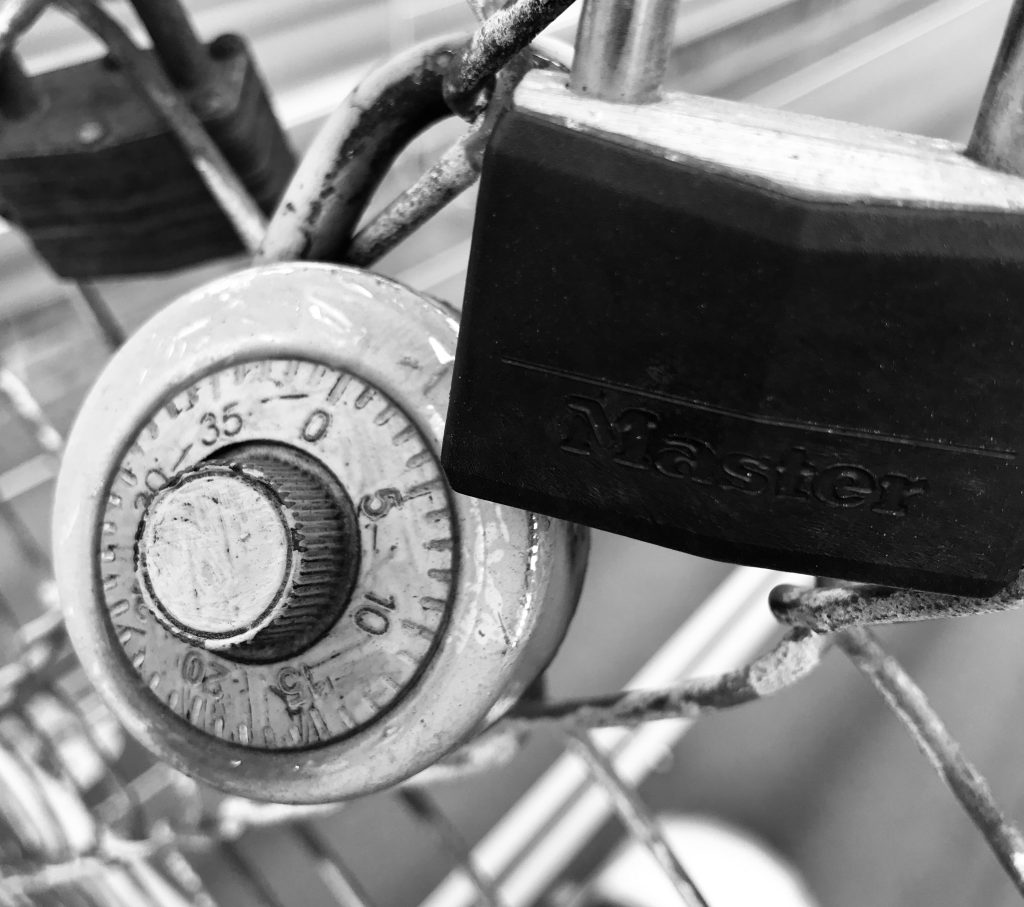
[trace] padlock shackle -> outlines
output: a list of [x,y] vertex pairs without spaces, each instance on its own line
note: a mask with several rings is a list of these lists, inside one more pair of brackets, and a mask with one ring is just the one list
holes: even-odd
[[1024,177],[1024,52],[1024,0],[1014,1],[966,151],[967,156],[995,170]]
[[442,94],[443,78],[454,55],[466,42],[469,35],[458,33],[430,39],[389,60],[370,72],[356,87],[322,126],[283,196],[271,220],[257,258],[258,262],[297,260],[342,261],[356,227],[373,194],[402,150],[426,128],[453,114]]
[[50,0],[6,0],[0,7],[0,115],[12,119],[19,119],[27,116],[39,108],[43,100],[20,63],[14,49],[19,38],[34,25],[44,10],[49,6]]
[[196,34],[189,16],[181,3],[176,0],[131,0],[136,13],[152,39],[153,47],[168,76],[177,87],[187,89],[198,87],[212,80],[213,70],[208,50]]
[[650,103],[658,100],[673,39],[678,0],[584,0],[576,37],[575,58],[570,79],[570,88],[576,93],[604,100],[625,103]]

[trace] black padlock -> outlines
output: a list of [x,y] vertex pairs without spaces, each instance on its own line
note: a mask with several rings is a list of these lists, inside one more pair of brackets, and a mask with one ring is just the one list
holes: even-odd
[[[36,104],[10,104],[0,111],[0,202],[4,215],[24,230],[57,275],[77,279],[145,274],[188,266],[244,251],[237,234],[165,122],[140,95],[132,79],[110,58],[88,61],[33,77],[30,89],[45,102]],[[240,38],[226,34],[206,46],[199,44],[178,4],[136,0],[136,6],[154,38],[155,50],[148,53],[154,67],[162,65],[261,208],[272,212],[293,170],[294,158],[248,49]]]
[[[454,489],[717,559],[814,574],[963,594],[991,594],[1017,574],[1024,562],[1024,328],[1024,178],[988,168],[948,142],[682,94],[647,102],[658,82],[617,53],[637,35],[587,44],[615,15],[630,16],[633,4],[587,2],[572,80],[548,71],[526,77],[486,153],[443,456]],[[1002,75],[998,63],[979,131],[1017,112],[994,106]],[[995,162],[998,155],[975,140],[976,157]],[[1009,29],[1000,60],[1019,35]]]

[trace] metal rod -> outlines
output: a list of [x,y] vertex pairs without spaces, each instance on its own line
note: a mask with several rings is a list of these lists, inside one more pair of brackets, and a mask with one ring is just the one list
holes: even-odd
[[678,0],[585,0],[577,32],[575,58],[569,85],[574,92],[604,100],[626,103],[649,103],[658,100],[673,39]]
[[399,797],[415,817],[430,827],[437,839],[448,852],[455,863],[476,888],[479,896],[478,904],[484,907],[502,907],[502,901],[493,880],[482,873],[473,858],[469,844],[450,818],[441,810],[431,795],[420,789],[407,787],[399,790]]
[[125,332],[113,311],[94,283],[83,280],[76,283],[79,294],[79,299],[84,305],[85,312],[100,332],[108,346],[113,350],[118,349],[125,340]]
[[571,731],[566,734],[567,748],[584,761],[595,780],[607,793],[627,830],[648,850],[687,907],[708,907],[706,900],[697,888],[664,837],[655,817],[651,814],[635,789],[621,778],[609,758],[595,746],[586,732]]
[[228,841],[221,844],[220,852],[236,870],[238,874],[258,897],[260,902],[268,907],[289,907],[270,886],[259,866],[242,852],[236,842]]
[[40,447],[50,455],[59,456],[63,448],[64,440],[61,434],[49,420],[40,404],[24,382],[7,367],[0,363],[0,393],[9,403],[17,416],[31,431]]
[[365,267],[369,267],[476,182],[482,168],[484,149],[502,110],[510,103],[513,91],[532,66],[541,65],[568,69],[571,62],[571,48],[559,41],[541,38],[529,49],[510,61],[497,77],[496,87],[488,108],[440,159],[409,188],[391,202],[355,235],[343,257],[345,262]]
[[330,890],[340,907],[373,907],[373,903],[351,871],[339,858],[326,847],[320,835],[309,822],[302,822],[292,826],[291,831],[314,857],[319,875],[324,883]]
[[910,732],[918,746],[978,828],[1020,893],[1024,895],[1024,835],[1017,826],[1007,820],[997,804],[985,779],[961,751],[960,747],[929,704],[924,694],[894,658],[887,654],[866,629],[850,629],[836,636],[836,643],[850,658],[853,663],[871,682]]
[[450,108],[465,119],[474,120],[480,111],[480,93],[491,77],[517,53],[531,43],[537,35],[572,4],[573,0],[518,0],[494,13],[481,24],[470,40],[455,56],[444,81],[444,97]]
[[171,81],[179,88],[193,88],[210,82],[213,77],[213,70],[208,50],[198,37],[184,7],[176,0],[132,0],[135,11],[151,37],[154,49]]
[[966,152],[967,156],[993,169],[1024,177],[1024,0],[1015,0],[1004,33]]
[[261,243],[266,227],[266,217],[192,110],[163,73],[152,67],[121,25],[105,9],[87,0],[54,0],[107,46],[110,52],[152,107],[162,118],[184,149],[196,171],[234,228],[245,248],[254,254]]
[[21,553],[32,567],[48,576],[52,576],[52,566],[48,551],[35,537],[21,516],[10,501],[0,497],[0,520],[7,526]]

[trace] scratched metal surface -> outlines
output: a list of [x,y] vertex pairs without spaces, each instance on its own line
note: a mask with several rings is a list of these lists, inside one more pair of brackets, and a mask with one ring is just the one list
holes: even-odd
[[[772,701],[705,719],[677,750],[671,763],[644,786],[643,793],[654,808],[693,810],[729,818],[760,833],[800,866],[823,904],[1011,904],[1013,893],[979,838],[864,680],[836,654],[810,680]],[[901,18],[880,33],[847,35],[846,43],[787,66],[786,52],[766,53],[761,68],[713,77],[711,63],[676,76],[682,85],[828,115],[962,139],[975,109],[1007,6],[1004,2],[932,4],[909,24]],[[583,602],[564,649],[549,674],[552,691],[566,695],[616,688],[714,586],[728,568],[600,534]],[[979,766],[989,774],[997,797],[1013,815],[1024,806],[1024,782],[1015,767],[1024,748],[1024,727],[1013,719],[1022,677],[1016,642],[1024,627],[1024,615],[1009,613],[947,624],[903,628],[885,634]],[[37,394],[59,429],[67,428],[89,382],[107,356],[102,343],[59,287],[43,292],[31,281],[33,306],[13,304],[25,272],[6,269],[0,354]],[[396,798],[384,795],[353,803],[342,814],[314,823],[329,848],[355,868],[377,904],[413,904],[442,878],[450,863]],[[272,893],[283,903],[336,903],[300,836],[281,830],[250,834],[231,852],[203,856],[196,862],[222,905],[247,904]],[[540,735],[511,766],[491,775],[438,790],[439,800],[471,841],[482,834],[561,748]],[[385,264],[387,270],[426,290],[457,300],[460,292],[470,210],[465,204],[449,213]],[[0,476],[19,489],[13,507],[44,547],[52,484],[45,480],[32,487],[30,465],[38,453],[32,437],[4,411],[0,415]],[[171,280],[104,287],[116,311],[130,329],[184,286],[226,269],[230,263]],[[33,611],[32,587],[47,569],[24,552],[6,527],[0,527],[0,592],[27,616]],[[572,871],[584,875],[619,834],[609,827]]]

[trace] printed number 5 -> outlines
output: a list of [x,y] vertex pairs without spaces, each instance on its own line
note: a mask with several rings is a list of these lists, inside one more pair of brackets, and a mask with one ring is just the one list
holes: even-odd
[[243,426],[242,417],[234,411],[237,401],[224,405],[220,418],[214,412],[207,412],[202,415],[200,422],[204,430],[200,440],[203,445],[211,446],[219,440],[222,434],[226,437],[234,437],[240,432]]

